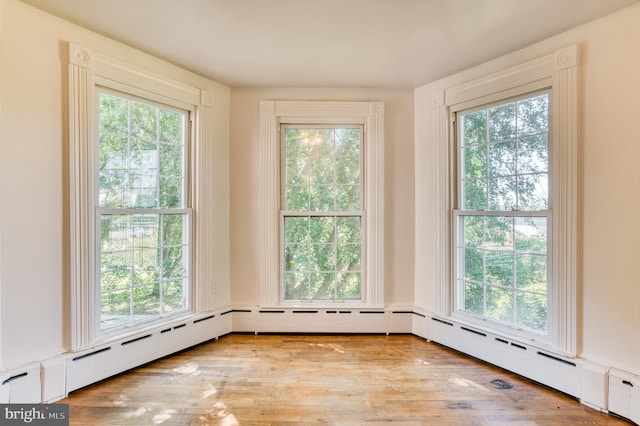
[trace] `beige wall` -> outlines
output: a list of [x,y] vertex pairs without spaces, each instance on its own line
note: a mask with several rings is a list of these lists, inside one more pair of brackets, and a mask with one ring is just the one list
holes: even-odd
[[69,298],[68,153],[67,72],[66,45],[68,41],[84,44],[98,51],[115,55],[134,65],[153,70],[167,77],[214,92],[216,108],[216,138],[221,142],[213,147],[221,161],[212,167],[217,185],[214,191],[220,195],[213,220],[217,240],[214,250],[219,285],[217,299],[222,306],[229,304],[229,281],[228,200],[228,137],[229,89],[42,12],[16,0],[0,0],[1,33],[0,68],[1,107],[0,112],[0,292],[0,333],[2,341],[0,367],[11,367],[64,352],[68,345]]
[[579,251],[580,255],[579,280],[582,291],[581,300],[582,357],[640,374],[640,273],[638,268],[640,256],[640,221],[637,216],[640,209],[640,134],[638,126],[640,86],[640,4],[628,8],[487,64],[420,88],[416,92],[416,256],[426,262],[416,262],[416,304],[431,311],[434,289],[433,277],[436,266],[432,261],[435,248],[430,238],[435,232],[435,215],[431,202],[435,196],[434,145],[430,135],[431,123],[431,97],[434,91],[552,52],[556,49],[575,43],[579,43],[582,56],[580,94],[580,155]]
[[413,185],[413,90],[349,89],[295,88],[271,89],[246,88],[232,90],[231,113],[231,209],[233,213],[231,221],[232,247],[231,251],[232,299],[234,305],[246,305],[255,306],[259,304],[259,223],[257,213],[261,210],[259,205],[260,161],[259,101],[264,100],[316,100],[385,101],[385,256],[385,304],[413,304],[413,234]]

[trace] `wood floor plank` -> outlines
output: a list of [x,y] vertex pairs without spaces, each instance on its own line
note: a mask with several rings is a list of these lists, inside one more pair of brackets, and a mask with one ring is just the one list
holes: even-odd
[[75,392],[60,403],[70,403],[70,425],[295,425],[318,424],[361,425],[476,425],[480,426],[595,425],[625,425],[625,421],[589,408],[567,396],[535,384],[523,378],[411,335],[259,335],[231,334]]

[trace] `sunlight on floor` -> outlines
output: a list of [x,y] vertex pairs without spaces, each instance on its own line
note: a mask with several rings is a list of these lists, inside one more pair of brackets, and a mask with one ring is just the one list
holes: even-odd
[[485,390],[487,390],[487,388],[471,380],[462,378],[454,377],[453,378],[449,378],[448,381],[456,385],[463,387],[474,387],[478,389]]

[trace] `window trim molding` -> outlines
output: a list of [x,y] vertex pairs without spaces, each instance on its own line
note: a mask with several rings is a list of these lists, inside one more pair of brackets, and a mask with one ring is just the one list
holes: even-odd
[[[211,216],[214,210],[213,195],[210,190],[213,185],[213,175],[209,168],[213,162],[213,145],[207,142],[213,139],[215,95],[210,91],[191,86],[94,51],[84,46],[69,41],[68,45],[69,167],[69,213],[70,347],[74,352],[118,336],[98,335],[94,319],[96,315],[95,261],[96,239],[95,201],[96,197],[94,160],[96,145],[96,133],[95,86],[100,85],[165,103],[183,105],[193,112],[191,135],[190,174],[193,216],[192,252],[192,267],[191,310],[185,316],[213,310],[213,267],[209,260],[213,251],[213,226],[203,219]],[[130,334],[135,327],[122,330],[121,334]],[[168,320],[172,321],[177,317],[173,316]]]
[[[365,143],[364,162],[365,180],[364,209],[366,213],[364,240],[365,248],[365,282],[363,288],[363,302],[358,302],[357,307],[384,307],[384,102],[296,101],[280,101],[266,100],[260,102],[260,116],[261,178],[260,189],[261,195],[260,218],[260,290],[259,302],[262,307],[283,306],[280,282],[280,171],[279,162],[280,152],[279,145],[280,141],[279,128],[281,123],[292,124],[362,124],[364,128],[364,139]],[[313,302],[314,306],[331,304],[330,300]],[[341,302],[341,306],[353,304],[349,302]]]
[[494,101],[530,91],[551,87],[551,111],[552,133],[551,170],[553,182],[551,187],[552,223],[552,238],[554,249],[552,255],[552,287],[549,306],[552,321],[549,327],[552,350],[567,355],[576,356],[579,350],[578,327],[578,211],[578,118],[578,85],[579,51],[577,44],[556,50],[552,53],[480,78],[435,92],[432,97],[433,139],[436,143],[436,185],[438,197],[435,201],[437,231],[435,237],[436,250],[435,291],[434,309],[436,314],[452,317],[453,289],[452,237],[454,196],[455,170],[452,138],[455,133],[451,116],[456,110]]

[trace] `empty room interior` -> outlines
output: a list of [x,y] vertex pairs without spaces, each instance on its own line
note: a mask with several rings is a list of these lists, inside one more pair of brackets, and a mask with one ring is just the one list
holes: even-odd
[[[568,398],[595,423],[640,420],[640,219],[624,217],[640,212],[640,5],[637,0],[111,0],[0,0],[0,403],[70,403],[73,423],[74,396],[119,379],[122,387],[137,377],[160,376],[163,367],[193,380],[278,360],[283,383],[324,364],[339,399],[332,416],[308,418],[288,411],[243,419],[244,393],[223,402],[221,385],[200,392],[191,409],[125,417],[133,424],[197,424],[197,407],[209,406],[210,424],[253,424],[325,422],[360,424],[374,411],[369,392],[339,390],[353,376],[345,366],[369,360],[377,378],[405,364],[391,362],[402,353],[415,365],[402,373],[417,377],[448,353],[459,370],[483,366],[498,374],[491,383],[442,375],[452,394],[443,406],[457,412],[476,409],[489,388],[507,392],[516,381]],[[416,404],[369,420],[428,423],[428,411],[440,415],[426,385],[392,374],[387,383],[397,401]],[[459,414],[434,424],[466,424]],[[207,369],[189,369],[210,355]],[[532,416],[517,424],[545,424]],[[202,384],[186,382],[183,393]],[[561,403],[551,402],[561,420]]]

